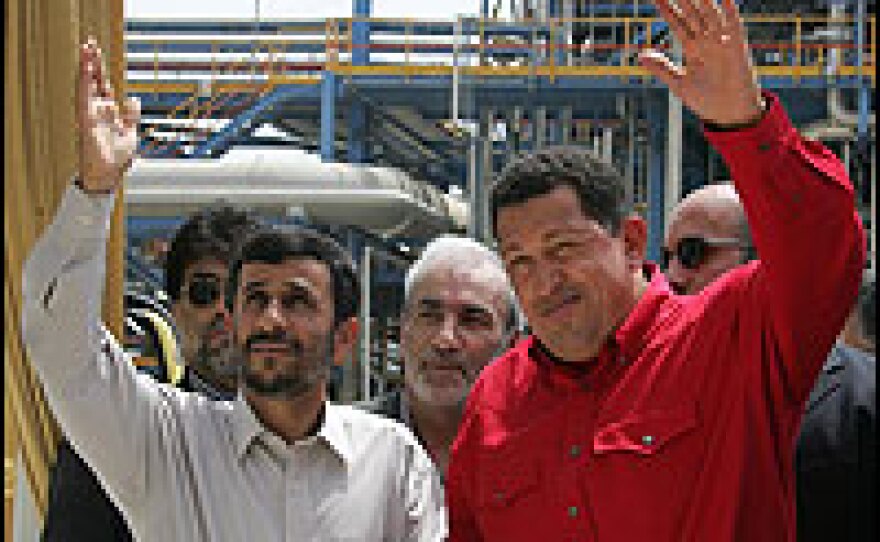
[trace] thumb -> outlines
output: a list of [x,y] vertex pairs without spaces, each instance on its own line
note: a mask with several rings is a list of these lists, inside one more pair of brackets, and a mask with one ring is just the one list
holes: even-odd
[[650,49],[639,54],[639,60],[642,66],[652,75],[669,87],[670,91],[680,97],[683,84],[684,71],[681,67],[676,65],[663,54],[655,49]]
[[132,97],[127,99],[123,107],[122,116],[122,121],[124,129],[136,128],[140,120],[141,109],[140,100],[136,97]]

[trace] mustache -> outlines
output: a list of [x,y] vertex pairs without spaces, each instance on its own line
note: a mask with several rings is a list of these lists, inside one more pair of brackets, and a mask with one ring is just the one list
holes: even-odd
[[539,300],[537,305],[537,309],[540,314],[547,316],[566,303],[577,301],[583,297],[580,293],[571,288],[565,287],[560,287],[554,292]]
[[292,353],[300,353],[304,350],[301,341],[283,332],[276,333],[256,333],[248,337],[245,342],[244,349],[246,352],[250,352],[257,346],[263,344],[279,344],[286,345]]
[[210,323],[206,330],[209,333],[220,331],[226,331],[227,329],[225,319],[222,317],[217,317]]

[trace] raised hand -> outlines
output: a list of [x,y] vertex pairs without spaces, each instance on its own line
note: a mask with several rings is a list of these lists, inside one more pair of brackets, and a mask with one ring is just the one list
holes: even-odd
[[720,5],[714,0],[655,0],[655,4],[682,45],[684,56],[684,66],[677,66],[657,50],[648,50],[641,55],[642,65],[653,75],[666,84],[675,95],[703,121],[722,126],[744,125],[759,119],[763,111],[760,90],[746,40],[745,29],[734,0],[720,0]]
[[117,189],[124,173],[134,159],[137,142],[137,127],[140,116],[139,102],[135,99],[128,100],[121,111],[114,99],[114,90],[105,76],[101,52],[94,40],[90,39],[80,50],[80,65],[77,104],[77,115],[79,135],[79,170],[81,186],[86,191],[92,193],[107,193]]

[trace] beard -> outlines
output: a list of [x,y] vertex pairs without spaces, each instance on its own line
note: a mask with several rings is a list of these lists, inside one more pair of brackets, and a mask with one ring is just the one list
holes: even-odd
[[211,375],[216,378],[221,379],[234,379],[238,377],[240,372],[240,362],[241,358],[235,354],[234,349],[227,344],[220,347],[211,346],[209,340],[206,339],[201,341],[193,359],[193,366],[195,370],[201,374]]
[[[238,347],[239,367],[242,382],[246,389],[259,396],[278,399],[296,399],[311,391],[326,381],[331,366],[335,331],[330,331],[326,336],[316,338],[313,347],[307,347],[299,340],[286,336],[276,335],[272,336],[256,334],[248,338],[243,348]],[[269,342],[286,345],[286,352],[262,357],[259,361],[253,358],[253,346],[261,342]]]
[[[457,406],[463,404],[471,387],[476,379],[478,372],[472,373],[465,368],[470,366],[463,359],[454,358],[441,360],[433,360],[426,362],[420,362],[410,371],[404,371],[404,377],[406,385],[417,399],[423,403],[441,407]],[[432,373],[437,369],[431,369],[432,366],[444,366],[448,368],[442,370],[443,374]],[[439,375],[441,382],[436,382]]]

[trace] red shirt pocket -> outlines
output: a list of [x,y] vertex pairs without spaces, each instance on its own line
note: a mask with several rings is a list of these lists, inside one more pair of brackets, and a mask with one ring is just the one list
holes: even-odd
[[641,455],[652,455],[659,452],[671,441],[695,428],[699,424],[694,403],[687,403],[670,408],[645,410],[631,413],[620,421],[607,424],[599,428],[593,437],[593,451],[598,455],[613,452],[634,452]]

